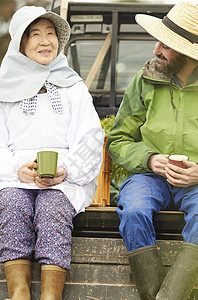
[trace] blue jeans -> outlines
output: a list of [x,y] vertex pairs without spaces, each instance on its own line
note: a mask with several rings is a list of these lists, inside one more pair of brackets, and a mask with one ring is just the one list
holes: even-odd
[[170,209],[174,204],[177,210],[184,212],[184,217],[186,223],[182,231],[184,242],[192,243],[198,245],[198,185],[184,188],[174,187],[167,182],[165,178],[154,173],[146,173],[142,174],[135,174],[129,177],[123,184],[117,199],[118,203],[117,212],[120,219],[120,224],[119,229],[128,252],[141,247],[147,246],[155,244],[156,235],[153,223],[153,215],[157,213],[160,210]]

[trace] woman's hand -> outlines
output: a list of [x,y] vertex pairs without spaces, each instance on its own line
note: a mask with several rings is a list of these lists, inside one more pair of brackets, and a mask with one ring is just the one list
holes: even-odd
[[37,175],[34,182],[35,182],[36,185],[40,188],[48,188],[48,187],[56,185],[62,182],[67,176],[67,174],[64,168],[58,168],[57,171],[57,175],[53,178],[41,178]]
[[149,157],[148,162],[147,164],[150,169],[155,173],[162,176],[165,176],[165,169],[168,162],[168,155],[158,154],[154,154]]
[[18,176],[21,182],[27,183],[31,183],[35,182],[35,178],[39,175],[34,171],[34,168],[37,169],[37,164],[34,162],[27,162],[18,169]]
[[176,166],[169,163],[167,165],[165,175],[167,177],[167,181],[174,186],[181,187],[186,187],[198,184],[198,165],[194,162],[190,162],[186,160],[184,160],[183,163],[185,165],[186,169],[181,168]]

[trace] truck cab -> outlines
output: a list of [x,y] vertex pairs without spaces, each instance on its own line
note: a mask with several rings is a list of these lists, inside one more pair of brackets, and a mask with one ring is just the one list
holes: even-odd
[[[135,73],[144,66],[145,62],[153,57],[153,50],[156,42],[154,38],[147,34],[144,29],[135,22],[135,15],[139,13],[147,14],[162,18],[170,9],[172,5],[125,3],[97,3],[69,2],[66,10],[63,9],[62,15],[69,23],[71,27],[71,37],[69,43],[65,49],[65,53],[68,59],[69,66],[75,70],[84,79],[93,98],[94,105],[101,119],[108,115],[115,115],[121,102],[123,94]],[[61,14],[61,8],[60,1],[54,1],[52,10]]]

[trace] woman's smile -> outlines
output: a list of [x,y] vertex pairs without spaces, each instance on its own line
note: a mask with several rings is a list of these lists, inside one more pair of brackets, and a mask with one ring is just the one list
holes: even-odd
[[47,49],[45,50],[40,50],[39,53],[45,56],[50,55],[52,51]]

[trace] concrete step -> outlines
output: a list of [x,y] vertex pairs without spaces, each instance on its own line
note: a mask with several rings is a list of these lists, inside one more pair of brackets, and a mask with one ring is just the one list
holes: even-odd
[[[137,300],[139,299],[135,285],[130,275],[130,269],[128,264],[128,260],[126,256],[126,250],[122,239],[73,237],[72,261],[71,270],[67,272],[67,278],[62,299],[73,300],[86,300],[91,299],[104,300]],[[156,241],[157,246],[159,247],[164,266],[168,272],[168,270],[182,245],[182,241]],[[32,286],[31,290],[32,294],[32,300],[38,300],[40,296],[40,267],[38,263],[33,262],[32,267]],[[8,297],[5,276],[3,268],[3,264],[0,264],[0,300],[4,300]],[[192,300],[198,300],[198,285],[193,291],[189,299]]]

